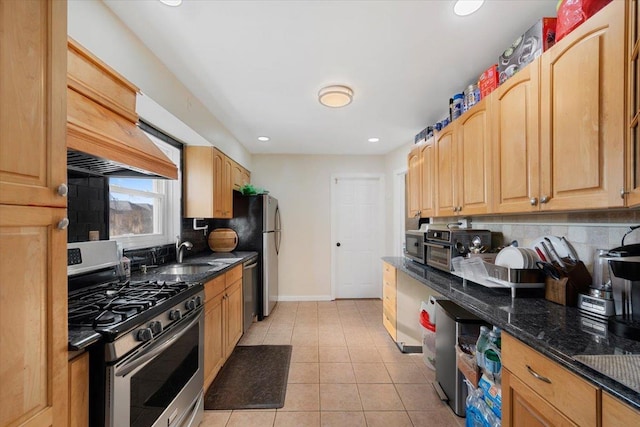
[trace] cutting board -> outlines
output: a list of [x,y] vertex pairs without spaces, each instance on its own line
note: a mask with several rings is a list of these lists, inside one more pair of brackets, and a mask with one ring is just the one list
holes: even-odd
[[208,244],[211,250],[215,252],[229,252],[233,251],[236,247],[238,242],[238,238],[237,234],[233,229],[225,228],[219,228],[212,230],[208,237]]

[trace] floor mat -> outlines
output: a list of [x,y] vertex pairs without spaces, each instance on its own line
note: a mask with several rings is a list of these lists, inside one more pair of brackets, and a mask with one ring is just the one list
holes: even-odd
[[291,345],[258,345],[256,346],[237,346],[218,374],[206,393],[205,398],[205,410],[263,409],[282,408],[284,405],[288,375],[292,349]]

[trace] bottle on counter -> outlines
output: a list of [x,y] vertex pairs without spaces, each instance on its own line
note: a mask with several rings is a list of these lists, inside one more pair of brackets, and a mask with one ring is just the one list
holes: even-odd
[[495,340],[494,345],[499,349],[501,349],[501,329],[495,326],[494,325],[492,331],[495,336]]
[[484,368],[484,354],[489,343],[489,329],[485,326],[480,326],[480,333],[478,339],[476,343],[476,362],[479,368]]

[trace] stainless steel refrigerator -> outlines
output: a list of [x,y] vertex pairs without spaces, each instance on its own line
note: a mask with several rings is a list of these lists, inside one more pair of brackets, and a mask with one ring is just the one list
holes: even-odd
[[214,227],[226,227],[234,229],[238,235],[237,251],[255,251],[259,253],[258,260],[257,313],[259,321],[272,312],[278,300],[278,256],[281,239],[281,228],[280,213],[277,199],[269,195],[244,196],[234,190],[233,203],[233,210],[234,218],[227,220],[214,220]]

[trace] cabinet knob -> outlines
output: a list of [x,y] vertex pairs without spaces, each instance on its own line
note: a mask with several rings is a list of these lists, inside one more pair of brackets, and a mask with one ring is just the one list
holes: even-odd
[[62,184],[60,184],[57,188],[57,193],[59,196],[66,197],[68,194],[68,186],[64,183]]
[[624,188],[620,190],[620,197],[624,199],[625,197],[625,195],[629,194],[629,192],[624,190]]
[[551,198],[545,195],[540,198],[540,203],[543,204],[547,204],[550,199]]
[[63,230],[67,228],[69,224],[69,220],[68,218],[64,218],[58,222],[57,227],[58,229]]
[[530,199],[530,202],[531,206],[536,206],[538,202],[538,199],[534,197]]

